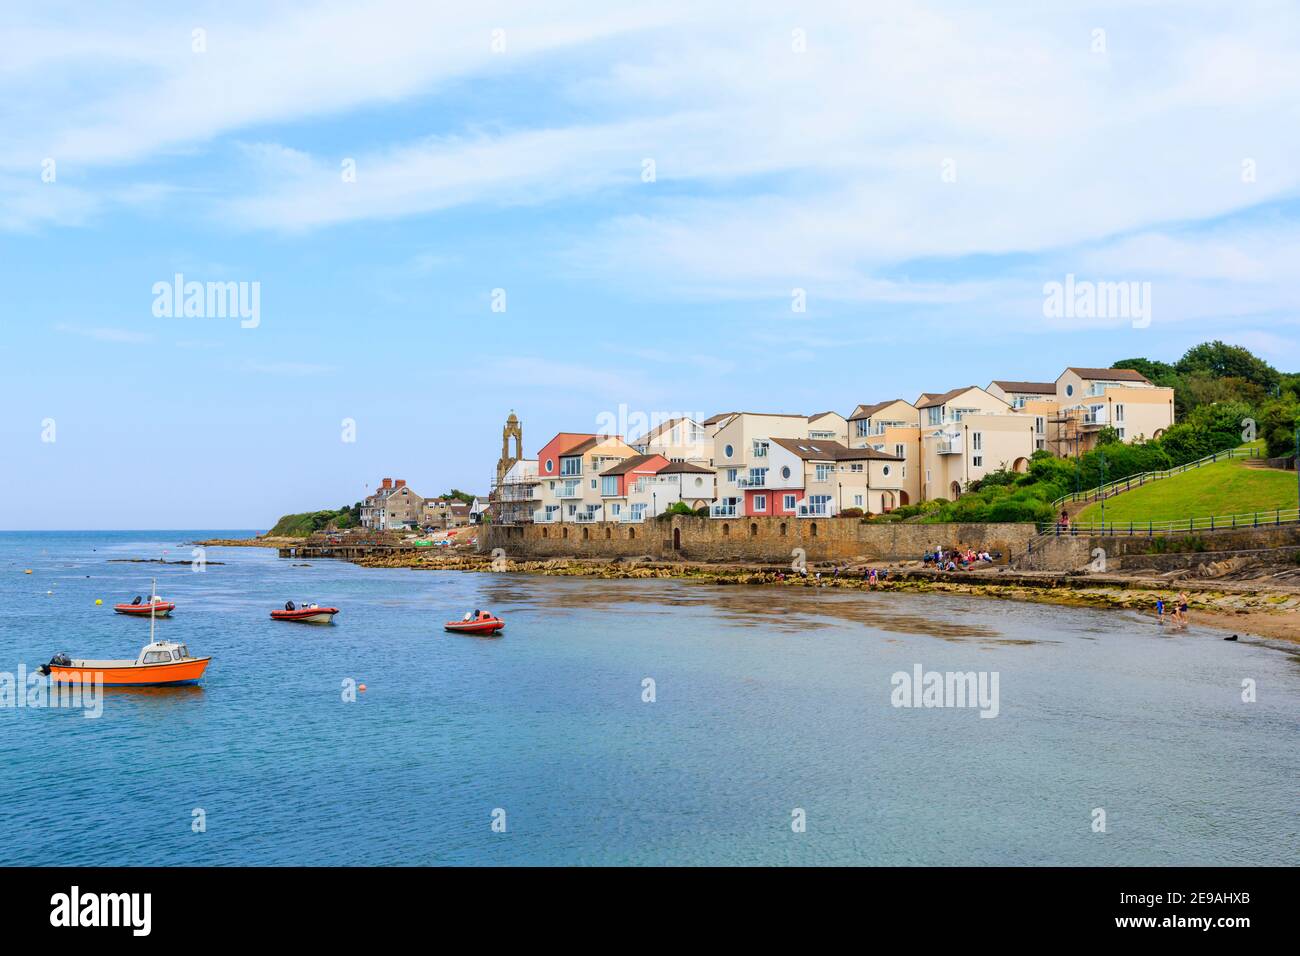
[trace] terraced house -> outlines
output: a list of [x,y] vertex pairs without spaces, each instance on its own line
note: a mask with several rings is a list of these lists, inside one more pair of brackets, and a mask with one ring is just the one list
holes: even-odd
[[1111,427],[1122,442],[1157,437],[1174,422],[1174,390],[1157,387],[1135,370],[1070,367],[1053,382],[993,380],[987,389],[972,385],[922,394],[913,402],[898,398],[858,406],[846,417],[832,410],[812,415],[732,411],[697,422],[685,417],[665,422],[631,444],[621,438],[583,433],[559,433],[539,453],[535,469],[518,475],[519,484],[532,489],[532,520],[540,522],[642,521],[681,501],[696,510],[708,505],[712,518],[755,516],[829,517],[854,508],[873,515],[935,498],[958,499],[975,480],[1002,468],[1024,473],[1035,451],[1074,456],[1094,447],[1104,428]]

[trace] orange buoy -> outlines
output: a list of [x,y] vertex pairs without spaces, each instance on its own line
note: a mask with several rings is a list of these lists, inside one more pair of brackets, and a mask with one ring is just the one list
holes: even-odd
[[358,685],[358,690],[362,692],[366,691],[366,684],[362,683]]

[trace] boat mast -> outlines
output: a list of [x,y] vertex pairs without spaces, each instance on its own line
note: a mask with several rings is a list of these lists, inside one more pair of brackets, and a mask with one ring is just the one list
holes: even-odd
[[151,626],[150,633],[150,644],[155,643],[156,611],[157,604],[156,599],[156,577],[151,582],[150,615]]

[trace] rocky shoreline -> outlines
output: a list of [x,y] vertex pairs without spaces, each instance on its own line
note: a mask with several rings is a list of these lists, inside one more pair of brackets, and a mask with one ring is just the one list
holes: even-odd
[[290,537],[273,537],[268,535],[245,539],[212,539],[193,542],[196,546],[207,547],[261,547],[277,549],[302,544],[305,539]]
[[1187,592],[1192,623],[1300,644],[1300,591],[1243,583],[1170,582],[1152,578],[1012,571],[992,568],[965,572],[940,572],[919,568],[889,568],[889,579],[874,586],[862,579],[861,570],[851,568],[837,577],[826,571],[804,577],[785,569],[709,564],[561,559],[519,561],[474,554],[387,555],[358,558],[353,562],[361,566],[425,570],[500,571],[607,579],[666,578],[696,581],[707,584],[950,593],[1071,606],[1110,608],[1152,614],[1158,596],[1169,602],[1178,591]]

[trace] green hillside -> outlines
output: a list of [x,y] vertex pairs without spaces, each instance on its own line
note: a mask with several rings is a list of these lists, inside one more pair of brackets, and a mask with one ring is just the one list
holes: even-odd
[[[1235,459],[1205,466],[1128,491],[1107,500],[1105,504],[1105,519],[1107,523],[1166,521],[1192,517],[1204,517],[1292,509],[1297,508],[1297,478],[1295,472],[1247,467],[1242,460]],[[1080,522],[1101,522],[1101,503],[1094,503],[1082,510],[1075,519]]]
[[306,537],[315,531],[330,527],[342,529],[358,525],[360,508],[359,503],[350,507],[345,506],[336,510],[326,510],[305,513],[284,515],[267,534],[272,537]]

